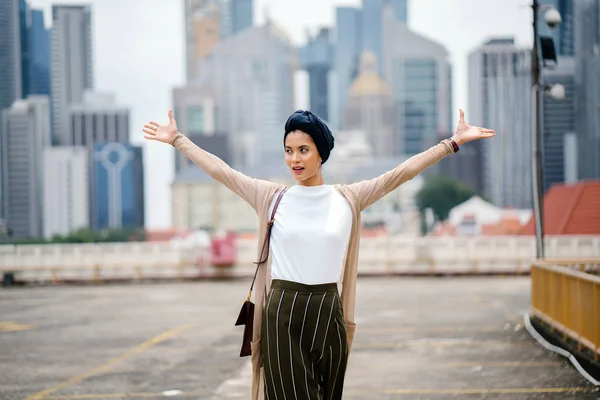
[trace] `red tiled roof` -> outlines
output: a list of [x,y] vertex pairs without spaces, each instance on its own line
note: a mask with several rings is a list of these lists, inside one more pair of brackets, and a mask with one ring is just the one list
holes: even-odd
[[[585,181],[572,185],[561,184],[552,186],[544,197],[543,209],[544,221],[544,235],[596,234],[600,234],[600,180],[593,181]],[[519,234],[534,235],[534,217],[532,217]]]

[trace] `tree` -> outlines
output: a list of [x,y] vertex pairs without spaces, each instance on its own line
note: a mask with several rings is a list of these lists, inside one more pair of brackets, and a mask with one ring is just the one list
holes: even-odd
[[145,231],[143,229],[127,228],[120,228],[122,229],[112,228],[114,229],[109,229],[102,232],[101,237],[98,241],[107,242],[117,242],[140,241],[146,241]]
[[451,209],[469,199],[473,196],[481,196],[474,190],[465,185],[445,176],[431,176],[425,183],[416,195],[417,207],[423,216],[426,209],[431,208],[437,221],[443,221],[447,219]]
[[64,236],[56,234],[50,239],[39,237],[11,238],[3,242],[10,244],[49,244],[72,243],[96,243],[117,242],[140,241],[146,241],[146,234],[144,228],[111,228],[100,231],[94,231],[88,228],[82,228]]
[[96,236],[94,232],[86,228],[82,228],[68,235],[65,239],[65,243],[90,243],[96,241]]

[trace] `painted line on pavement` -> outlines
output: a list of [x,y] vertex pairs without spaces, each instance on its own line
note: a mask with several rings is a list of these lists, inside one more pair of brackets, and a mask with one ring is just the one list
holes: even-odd
[[428,332],[432,333],[439,332],[472,332],[476,333],[478,332],[483,333],[504,332],[503,327],[487,327],[449,326],[440,326],[436,327],[405,327],[373,328],[374,329],[364,328],[360,330],[360,334],[383,334],[407,332]]
[[353,346],[353,350],[376,350],[374,349],[385,350],[398,349],[410,347],[441,347],[464,346],[505,346],[528,347],[533,347],[535,344],[528,342],[513,342],[497,340],[481,340],[459,339],[446,339],[441,338],[437,339],[415,340],[383,343],[381,342],[374,343],[364,342],[356,342]]
[[27,397],[25,400],[39,400],[57,391],[73,385],[80,382],[89,377],[97,374],[106,370],[124,360],[136,354],[146,350],[153,346],[179,334],[188,329],[192,326],[187,324],[165,332],[134,347],[118,356],[111,359],[105,363],[95,368],[67,380],[53,387],[39,392]]
[[[553,367],[560,367],[565,364],[558,361],[540,362],[499,361],[497,362],[450,362],[444,363],[440,362],[436,362],[427,368],[428,370],[432,370],[454,368],[473,368],[477,367],[494,368],[530,368]],[[365,366],[361,368],[367,368],[372,370],[380,368],[391,368],[399,366],[397,362],[378,362],[370,368]]]
[[399,395],[406,394],[419,394],[442,395],[473,395],[496,394],[528,394],[551,393],[563,393],[586,392],[591,393],[599,391],[598,389],[582,387],[560,387],[556,388],[501,388],[481,389],[477,388],[467,389],[403,389],[385,390],[384,393],[389,394],[395,394]]
[[0,321],[0,332],[11,332],[22,331],[31,330],[35,328],[37,328],[33,325],[30,325],[17,323],[12,321]]
[[557,361],[522,362],[516,361],[513,362],[507,361],[500,361],[498,362],[453,362],[441,365],[441,366],[456,367],[475,367],[479,366],[486,367],[536,367],[557,366],[561,366],[565,364]]
[[197,398],[200,396],[210,396],[211,394],[207,392],[183,392],[177,395],[169,396],[161,392],[155,393],[98,393],[74,395],[51,396],[44,399],[49,400],[82,400],[105,399],[141,398],[173,397],[180,398]]

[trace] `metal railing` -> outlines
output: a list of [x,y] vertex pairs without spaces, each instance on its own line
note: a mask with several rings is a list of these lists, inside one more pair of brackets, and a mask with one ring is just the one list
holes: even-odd
[[534,262],[531,268],[531,302],[532,314],[562,334],[564,340],[571,339],[577,343],[579,352],[585,347],[593,353],[595,361],[600,358],[600,277],[577,269],[591,265],[597,268],[600,263],[600,259],[580,260],[550,260]]
[[595,275],[600,275],[600,258],[589,258],[567,259],[561,259],[545,258],[544,261],[547,264],[565,267],[570,269]]

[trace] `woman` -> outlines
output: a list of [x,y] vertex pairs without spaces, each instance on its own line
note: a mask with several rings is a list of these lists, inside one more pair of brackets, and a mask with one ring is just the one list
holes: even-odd
[[[391,191],[448,155],[457,151],[463,143],[495,136],[494,130],[470,126],[464,121],[464,113],[460,109],[460,119],[454,135],[376,178],[348,185],[325,185],[321,169],[334,147],[334,138],[326,124],[309,111],[297,111],[291,115],[285,125],[284,141],[285,161],[298,184],[289,188],[273,183],[248,177],[234,170],[217,157],[199,148],[178,131],[171,109],[168,124],[163,125],[153,120],[144,126],[145,138],[171,144],[212,177],[234,191],[255,209],[259,218],[259,238],[265,237],[270,216],[280,193],[287,189],[277,206],[271,236],[269,258],[258,270],[255,291],[256,312],[254,316],[252,350],[253,381],[252,398],[258,400],[264,394],[267,399],[303,400],[308,399],[341,399],[347,361],[355,330],[354,313],[361,212]],[[259,243],[259,258],[263,244]],[[338,293],[338,283],[343,289]]]

